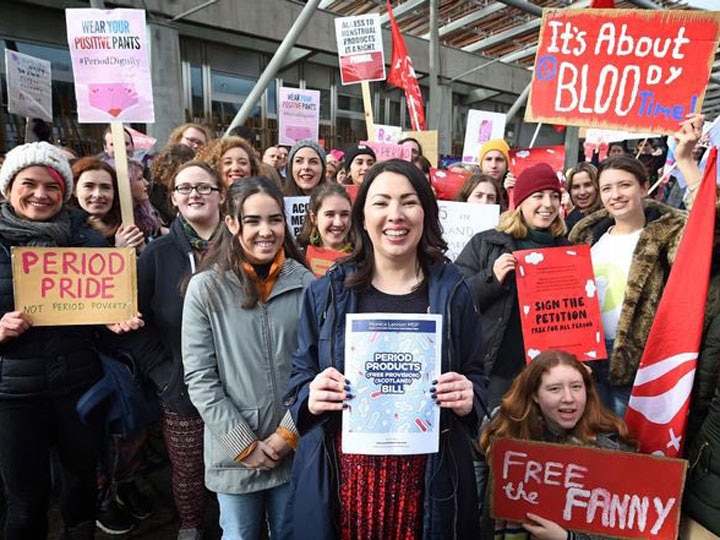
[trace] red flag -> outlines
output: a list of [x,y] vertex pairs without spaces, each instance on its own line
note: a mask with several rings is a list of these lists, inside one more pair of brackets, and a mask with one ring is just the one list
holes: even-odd
[[391,27],[393,47],[391,65],[387,79],[387,83],[405,90],[412,129],[416,131],[422,131],[426,129],[424,109],[424,103],[408,51],[403,37],[393,15],[390,1],[387,0],[387,9]]
[[712,148],[700,188],[683,234],[671,272],[661,298],[633,386],[625,419],[632,433],[639,442],[641,452],[676,457],[681,457],[689,405],[702,333],[705,306],[708,289],[715,218],[717,148]]
[[591,0],[590,8],[605,9],[615,9],[614,0]]

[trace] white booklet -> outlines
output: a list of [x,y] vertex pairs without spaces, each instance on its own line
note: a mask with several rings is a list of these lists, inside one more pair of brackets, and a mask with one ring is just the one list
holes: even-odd
[[345,376],[349,381],[354,398],[348,401],[349,407],[343,411],[342,432],[342,451],[346,453],[379,455],[404,455],[433,453],[438,451],[440,409],[432,398],[430,390],[441,371],[442,315],[413,314],[365,313],[361,314],[348,314],[346,318],[345,359]]

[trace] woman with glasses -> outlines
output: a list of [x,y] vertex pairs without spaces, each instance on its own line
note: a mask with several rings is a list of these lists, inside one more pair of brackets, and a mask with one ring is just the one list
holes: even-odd
[[175,176],[171,199],[178,212],[178,216],[171,225],[169,234],[149,244],[138,262],[138,294],[139,308],[146,321],[145,328],[126,336],[136,357],[144,359],[144,371],[160,390],[163,432],[172,467],[172,486],[174,500],[180,520],[178,539],[191,540],[202,536],[207,497],[203,479],[203,422],[197,410],[189,400],[184,379],[181,349],[181,330],[183,299],[181,288],[193,273],[213,242],[220,225],[220,208],[225,196],[223,187],[216,172],[205,162],[192,161],[182,165]]
[[170,135],[168,140],[167,145],[178,144],[182,144],[191,148],[195,151],[204,144],[211,139],[208,131],[205,127],[195,123],[184,123],[173,130]]

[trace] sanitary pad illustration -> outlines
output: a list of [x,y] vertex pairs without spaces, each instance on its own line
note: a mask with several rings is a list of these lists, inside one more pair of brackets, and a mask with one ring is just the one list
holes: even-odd
[[118,117],[124,111],[138,104],[139,100],[134,85],[126,83],[95,83],[89,85],[89,102],[92,107],[108,113],[114,117]]

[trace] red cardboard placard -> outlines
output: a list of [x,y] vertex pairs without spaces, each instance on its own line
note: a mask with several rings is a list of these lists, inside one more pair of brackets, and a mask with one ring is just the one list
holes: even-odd
[[322,277],[338,258],[349,255],[348,253],[309,245],[306,250],[306,259],[310,265],[312,271],[316,277]]
[[675,540],[678,533],[681,503],[687,465],[687,461],[633,453],[569,445],[561,445],[507,438],[501,438],[493,443],[491,454],[491,515],[497,519],[504,519],[521,523],[529,512],[553,521],[565,529],[626,539],[642,539]]
[[541,249],[522,250],[513,252],[517,260],[515,275],[516,279],[526,361],[530,362],[540,352],[553,349],[570,352],[582,361],[605,359],[606,354],[599,302],[591,262],[590,247],[585,245]]
[[509,169],[516,178],[525,170],[539,163],[545,163],[551,166],[556,173],[564,170],[565,152],[565,148],[562,144],[557,146],[537,147],[526,149],[511,149],[509,153],[510,157]]
[[434,168],[430,168],[430,179],[431,185],[435,191],[437,200],[453,200],[469,177],[470,173],[460,173]]
[[675,132],[688,113],[700,111],[720,33],[720,14],[706,11],[630,10],[578,10],[552,9],[543,11],[543,19],[525,120],[555,124],[669,133]]

